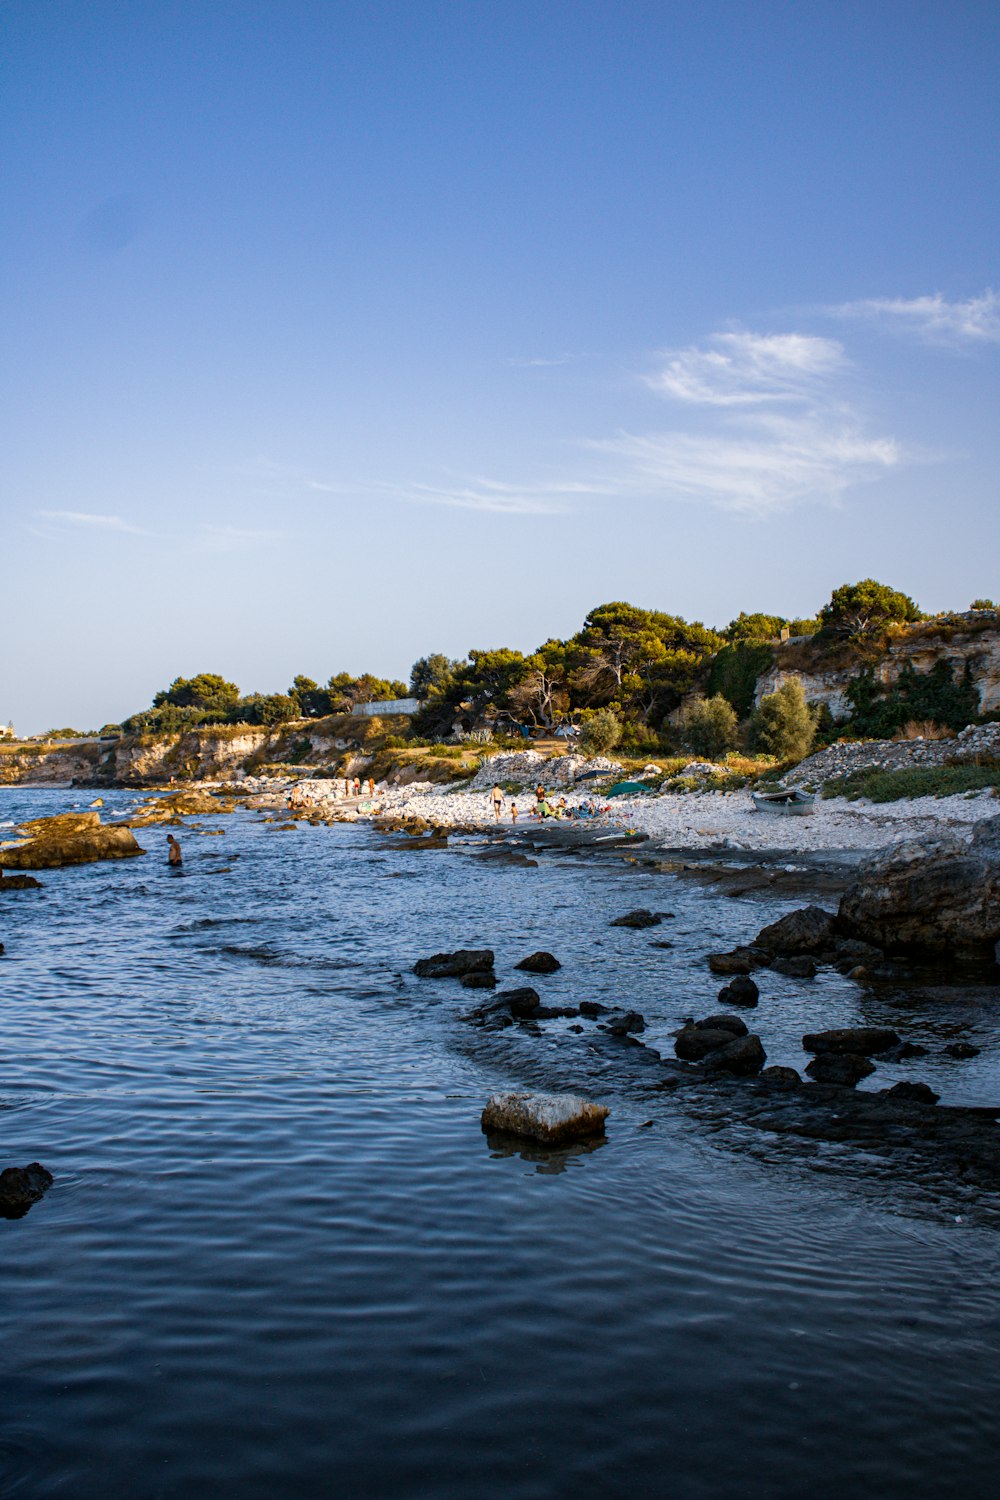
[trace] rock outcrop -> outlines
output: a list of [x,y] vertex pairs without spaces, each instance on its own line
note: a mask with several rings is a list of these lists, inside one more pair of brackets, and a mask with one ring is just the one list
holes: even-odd
[[99,812],[79,814],[69,814],[34,820],[21,826],[19,831],[31,834],[21,843],[0,848],[0,863],[4,868],[27,870],[53,868],[102,860],[134,857],[145,853],[129,829],[119,825],[101,825]]
[[530,1138],[550,1146],[603,1134],[609,1107],[569,1094],[538,1094],[511,1091],[491,1095],[482,1114],[483,1131],[497,1131]]
[[39,1201],[54,1180],[52,1174],[38,1162],[34,1162],[23,1168],[11,1167],[0,1172],[0,1217],[11,1219],[22,1217],[32,1205]]
[[494,966],[494,954],[492,950],[458,950],[450,953],[439,953],[417,961],[413,971],[418,977],[435,979],[456,977],[460,978],[467,975],[492,973]]
[[869,858],[859,868],[858,875],[841,900],[837,922],[840,931],[891,952],[993,956],[1000,934],[1000,815],[978,823],[971,838],[946,830],[927,838],[905,840]]
[[515,965],[518,970],[536,974],[546,974],[553,973],[561,967],[561,963],[549,952],[541,950],[530,955]]

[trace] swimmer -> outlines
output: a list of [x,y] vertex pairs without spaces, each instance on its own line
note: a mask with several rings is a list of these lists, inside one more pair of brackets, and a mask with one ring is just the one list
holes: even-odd
[[167,836],[168,847],[168,862],[171,867],[179,867],[182,863],[182,855],[181,848],[178,842],[172,834]]

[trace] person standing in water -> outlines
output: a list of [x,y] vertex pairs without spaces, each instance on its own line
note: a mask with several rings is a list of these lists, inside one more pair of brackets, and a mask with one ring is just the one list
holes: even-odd
[[182,856],[181,847],[179,843],[171,833],[167,837],[168,847],[168,862],[171,867],[178,867],[182,865]]
[[495,821],[500,822],[501,812],[505,799],[502,789],[498,784],[495,784],[491,793],[491,799],[495,815]]

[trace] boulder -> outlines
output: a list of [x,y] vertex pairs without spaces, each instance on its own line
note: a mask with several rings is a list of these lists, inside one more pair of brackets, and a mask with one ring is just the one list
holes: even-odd
[[613,920],[609,925],[613,927],[623,927],[639,929],[644,929],[660,925],[662,920],[661,916],[646,909],[639,909]]
[[884,959],[884,953],[882,949],[873,944],[856,939],[838,938],[829,953],[823,955],[824,961],[831,962],[843,973],[848,973],[860,966],[867,968],[880,964]]
[[745,975],[767,963],[769,957],[761,950],[743,946],[727,952],[708,954],[708,962],[711,972],[720,975]]
[[547,974],[557,971],[561,966],[560,962],[550,953],[541,950],[530,955],[515,965],[517,969],[531,973],[540,974]]
[[870,857],[859,868],[856,881],[844,892],[838,914],[838,927],[844,935],[872,943],[891,952],[912,952],[933,955],[964,953],[992,959],[1000,934],[1000,816],[980,821],[971,837],[946,830],[929,837],[904,840]]
[[802,1080],[799,1074],[794,1068],[776,1065],[764,1068],[760,1074],[760,1080],[776,1090],[788,1090],[800,1087]]
[[940,1096],[931,1089],[929,1085],[918,1081],[902,1081],[881,1092],[884,1097],[894,1100],[905,1100],[930,1105],[936,1104]]
[[759,999],[759,990],[757,984],[746,975],[735,975],[729,985],[720,990],[718,997],[720,1003],[727,1006],[735,1005],[747,1008],[752,1008],[757,1006]]
[[464,987],[472,989],[490,989],[495,988],[497,981],[496,974],[491,970],[481,972],[477,971],[464,973],[460,977],[460,984]]
[[498,1004],[505,1003],[511,1015],[517,1018],[522,1019],[530,1017],[537,1011],[541,1004],[540,997],[534,989],[528,986],[499,993],[496,998]]
[[[17,875],[5,875],[1,865],[0,867],[0,891],[5,891],[21,889],[35,889],[42,888],[42,883],[32,876],[23,874]],[[0,860],[3,856],[0,850]]]
[[928,1054],[929,1049],[925,1046],[907,1041],[904,1041],[880,1055],[885,1061],[900,1062]]
[[16,830],[19,835],[26,838],[63,836],[92,830],[101,827],[101,818],[98,812],[89,811],[80,813],[68,813],[28,820],[18,825]]
[[482,1128],[528,1137],[546,1144],[555,1145],[603,1134],[609,1109],[605,1106],[571,1094],[539,1094],[511,1091],[491,1095],[482,1114]]
[[[43,828],[22,844],[0,849],[0,862],[5,868],[22,869],[47,869],[108,859],[126,858],[145,854],[131,831],[125,827],[100,825],[98,820],[96,825],[75,829],[53,826]],[[49,820],[35,820],[36,824],[59,825],[59,817]],[[99,814],[80,815],[99,819]]]
[[706,1068],[719,1071],[723,1071],[739,1076],[752,1076],[760,1073],[766,1061],[766,1054],[759,1036],[751,1033],[745,1036],[736,1037],[723,1047],[710,1053],[705,1059]]
[[633,1011],[612,1014],[606,1023],[607,1030],[613,1035],[621,1036],[636,1033],[642,1033],[645,1029],[645,1019],[640,1013]]
[[788,957],[775,957],[770,966],[773,970],[787,977],[807,979],[813,979],[817,973],[817,964],[813,958],[805,955],[797,955]]
[[863,1078],[875,1071],[874,1065],[864,1056],[853,1054],[820,1053],[807,1065],[806,1072],[815,1082],[837,1085],[852,1088]]
[[705,1029],[690,1022],[676,1036],[674,1045],[675,1055],[683,1061],[700,1062],[712,1052],[728,1045],[737,1039],[729,1028]]
[[23,1216],[33,1204],[39,1201],[54,1180],[52,1174],[38,1162],[34,1162],[23,1168],[11,1167],[0,1172],[0,1217],[11,1219]]
[[721,1014],[711,1016],[693,1023],[697,1030],[724,1030],[729,1032],[734,1036],[744,1036],[748,1034],[748,1029],[742,1019],[736,1016],[728,1014]]
[[607,1012],[608,1008],[599,1002],[593,1001],[582,1001],[579,1006],[579,1011],[582,1016],[591,1019],[596,1019],[598,1016]]
[[436,979],[461,976],[476,973],[490,973],[494,967],[494,954],[492,950],[458,950],[450,953],[439,953],[418,961],[414,966],[413,972],[419,977]]
[[954,1059],[967,1060],[979,1055],[981,1049],[970,1043],[964,1042],[958,1042],[947,1045],[943,1051]]
[[861,1056],[876,1055],[887,1052],[900,1044],[900,1037],[889,1028],[871,1027],[855,1028],[837,1028],[804,1036],[802,1043],[804,1050],[819,1054],[857,1055]]
[[795,955],[806,955],[815,956],[829,949],[834,939],[835,915],[817,906],[809,906],[792,912],[761,930],[754,941],[754,946],[764,949],[768,954],[779,954],[785,957]]
[[538,1020],[577,1017],[580,1013],[578,1007],[566,1006],[551,1006],[539,1005],[526,1019]]

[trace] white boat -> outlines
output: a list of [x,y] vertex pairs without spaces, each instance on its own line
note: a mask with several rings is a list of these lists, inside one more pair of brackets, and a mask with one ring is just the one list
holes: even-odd
[[784,814],[805,815],[812,813],[816,795],[797,788],[778,788],[772,791],[751,792],[756,811],[774,812]]

